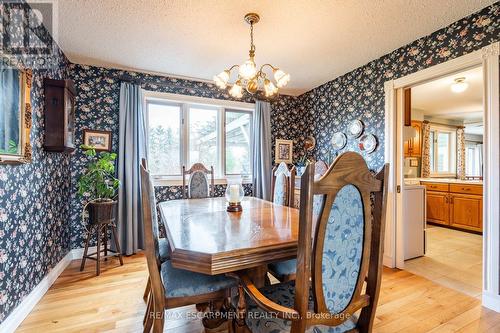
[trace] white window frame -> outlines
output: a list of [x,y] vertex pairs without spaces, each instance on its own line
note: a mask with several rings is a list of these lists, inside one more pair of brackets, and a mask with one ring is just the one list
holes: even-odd
[[[434,133],[433,151],[431,152],[433,155],[433,164],[431,167],[430,177],[456,177],[457,173],[456,171],[457,161],[457,149],[456,128],[431,124],[430,131]],[[450,144],[448,148],[448,157],[449,163],[448,168],[449,172],[437,172],[437,159],[438,153],[437,138],[439,133],[445,133],[450,134]]]
[[[149,103],[156,104],[176,105],[181,107],[181,141],[180,164],[188,167],[189,159],[189,108],[194,106],[197,107],[211,109],[217,109],[218,114],[217,121],[218,145],[218,152],[217,165],[213,165],[216,171],[215,180],[215,184],[226,184],[226,177],[233,174],[226,174],[226,169],[225,152],[226,148],[225,127],[225,111],[248,113],[251,115],[251,122],[253,122],[254,116],[255,105],[251,103],[215,99],[193,96],[148,91],[144,91],[144,107],[147,113]],[[182,176],[180,172],[178,175],[152,175],[153,181],[155,185],[162,185],[169,186],[182,184]],[[252,183],[252,174],[248,175],[242,175],[244,183]],[[253,157],[252,144],[250,144],[250,161],[253,161]],[[149,119],[147,119],[147,133],[149,133]]]

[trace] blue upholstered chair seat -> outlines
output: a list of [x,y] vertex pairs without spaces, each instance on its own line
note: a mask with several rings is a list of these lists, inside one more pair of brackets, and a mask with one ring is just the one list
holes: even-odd
[[277,276],[275,277],[279,278],[283,276],[295,274],[296,272],[296,267],[297,263],[296,259],[291,259],[289,260],[283,261],[269,264],[268,266],[271,272],[276,274]]
[[161,276],[165,289],[165,296],[170,298],[177,297],[186,297],[199,295],[218,291],[237,286],[237,282],[235,279],[228,277],[223,274],[212,276],[175,268],[172,265],[170,259],[161,264]]
[[[266,315],[270,313],[262,309],[246,294],[247,306],[247,311],[246,324],[253,333],[277,333],[290,332],[291,326],[291,321],[278,318],[276,316]],[[262,294],[276,303],[293,309],[294,304],[295,288],[295,281],[291,281],[284,283],[276,284],[259,289]],[[340,325],[333,327],[321,325],[313,326],[306,330],[307,333],[343,333],[355,328],[357,318],[352,317]],[[311,295],[309,301],[309,308],[313,310],[313,300]]]
[[170,252],[168,240],[165,238],[158,238],[158,242],[159,250],[160,261],[163,262],[170,259]]

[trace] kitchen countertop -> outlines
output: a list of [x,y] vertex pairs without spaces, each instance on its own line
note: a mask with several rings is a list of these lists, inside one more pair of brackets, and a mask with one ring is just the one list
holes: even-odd
[[482,180],[465,180],[450,178],[405,178],[404,181],[408,184],[414,184],[418,182],[424,182],[443,183],[466,184],[477,185],[482,185]]

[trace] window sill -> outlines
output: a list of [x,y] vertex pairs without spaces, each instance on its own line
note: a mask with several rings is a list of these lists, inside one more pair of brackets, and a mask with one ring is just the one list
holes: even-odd
[[[153,176],[153,185],[158,187],[161,186],[182,186],[182,178],[180,179],[174,179],[154,178]],[[223,178],[221,179],[214,179],[214,184],[217,185],[227,185],[227,180]],[[252,181],[250,177],[246,179],[241,180],[243,184],[252,184]],[[187,180],[186,183],[187,185]]]

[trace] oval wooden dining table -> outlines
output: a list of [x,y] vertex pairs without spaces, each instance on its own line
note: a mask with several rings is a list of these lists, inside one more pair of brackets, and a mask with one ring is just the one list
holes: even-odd
[[167,201],[159,204],[161,218],[165,228],[170,246],[172,265],[177,268],[212,275],[233,272],[246,269],[253,269],[254,283],[262,285],[267,263],[295,258],[297,253],[299,210],[294,208],[279,205],[253,197],[246,197],[241,201],[243,212],[226,212],[227,203],[224,197],[218,198],[191,199]]

